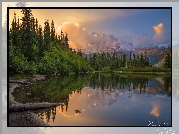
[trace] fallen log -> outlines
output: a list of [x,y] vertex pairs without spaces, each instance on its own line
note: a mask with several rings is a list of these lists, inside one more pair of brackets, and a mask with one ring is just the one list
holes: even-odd
[[55,107],[60,105],[64,105],[65,104],[57,103],[27,103],[25,104],[13,104],[9,105],[9,112],[25,111],[30,110],[41,109],[42,108]]

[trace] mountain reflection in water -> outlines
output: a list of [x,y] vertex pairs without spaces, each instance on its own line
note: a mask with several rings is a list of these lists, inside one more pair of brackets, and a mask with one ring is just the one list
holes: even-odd
[[33,84],[26,92],[32,91],[31,92],[37,95],[32,98],[18,97],[25,94],[25,90],[20,90],[13,92],[13,97],[14,95],[16,101],[21,102],[60,102],[65,104],[55,108],[40,110],[36,112],[39,118],[40,118],[52,126],[147,126],[149,120],[161,119],[171,125],[171,79],[170,75],[148,74],[124,74],[96,73],[93,75],[81,75],[61,77],[52,77],[42,81]]

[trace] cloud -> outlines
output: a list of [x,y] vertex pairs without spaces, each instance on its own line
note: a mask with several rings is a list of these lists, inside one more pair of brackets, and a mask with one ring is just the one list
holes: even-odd
[[160,114],[161,106],[158,104],[154,104],[152,105],[153,107],[150,113],[150,114],[155,115],[157,118]]
[[58,26],[58,30],[57,33],[60,34],[61,30],[65,33],[65,32],[68,33],[69,43],[70,46],[74,49],[86,49],[86,46],[87,48],[89,42],[88,40],[88,36],[89,36],[86,30],[83,29],[85,28],[82,28],[80,24],[76,22],[63,22],[62,25]]
[[156,32],[156,36],[162,36],[163,34],[164,25],[161,23],[157,24],[159,25],[153,26],[154,31]]
[[68,33],[69,43],[70,47],[77,50],[77,49],[81,49],[84,50],[85,48],[85,52],[95,52],[97,51],[109,49],[116,44],[116,42],[112,40],[108,33],[101,32],[97,32],[99,33],[93,32],[94,33],[89,33],[86,28],[82,27],[79,23],[75,22],[64,22],[59,26],[56,25],[57,30],[58,28],[57,32],[60,36],[61,32],[61,29],[65,34],[65,32]]
[[155,32],[156,33],[152,36],[148,35],[149,36],[144,36],[140,34],[133,34],[129,32],[128,35],[129,36],[131,37],[133,45],[135,46],[133,47],[143,47],[148,46],[153,44],[154,46],[157,45],[171,43],[171,36],[169,36],[165,35],[165,31],[163,23],[159,23],[158,25],[152,27]]
[[[126,41],[123,40],[118,38],[117,40],[114,40],[115,37],[113,35],[109,35],[109,33],[101,32],[97,32],[89,33],[87,29],[86,28],[81,26],[80,23],[76,22],[63,22],[60,26],[56,26],[58,34],[60,34],[61,30],[65,33],[65,32],[68,33],[69,43],[69,44],[72,48],[77,50],[80,49],[85,50],[85,52],[89,52],[104,51],[108,50],[109,51],[116,47],[116,46],[121,48],[124,46],[125,48],[125,44],[121,43]],[[124,35],[130,37],[134,48],[139,47],[145,47],[149,46],[153,44],[155,47],[155,45],[166,44],[171,42],[171,37],[169,36],[165,36],[164,31],[164,26],[161,22],[157,25],[152,27],[155,32],[155,33],[152,37],[152,35],[145,36],[140,34],[133,34],[129,32],[128,32]]]
[[[62,25],[58,26],[58,30],[59,34],[61,31],[68,33],[69,40],[69,44],[72,48],[77,50],[80,49],[85,50],[85,52],[89,52],[109,51],[113,51],[114,48],[121,49],[124,47],[128,47],[130,46],[126,46],[125,41],[121,39],[115,39],[115,37],[114,36],[104,32],[95,32],[89,33],[87,29],[81,26],[80,23],[74,22],[63,22]],[[153,36],[149,35],[148,36],[144,36],[140,34],[133,34],[129,32],[127,32],[125,36],[126,36],[130,37],[133,45],[133,48],[140,47],[145,47],[149,46],[153,44],[155,47],[155,45],[159,45],[169,43],[171,42],[170,36],[165,36],[164,33],[164,25],[161,23],[153,27],[155,33]]]

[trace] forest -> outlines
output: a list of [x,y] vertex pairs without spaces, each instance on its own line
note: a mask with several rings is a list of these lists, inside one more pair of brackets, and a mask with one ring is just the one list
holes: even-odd
[[83,54],[80,49],[78,50],[73,50],[69,45],[68,40],[68,34],[61,31],[61,35],[57,35],[55,30],[55,26],[54,21],[45,20],[44,27],[38,24],[38,19],[33,16],[31,9],[22,9],[22,18],[17,17],[16,13],[14,11],[14,17],[9,30],[9,65],[10,75],[21,74],[31,75],[34,74],[56,74],[77,73],[75,74],[82,73],[98,71],[122,71],[145,72],[166,71],[170,71],[171,65],[171,59],[170,54],[166,55],[164,66],[163,68],[152,67],[149,63],[149,58],[145,54],[137,55],[133,54],[125,55],[117,55],[115,52],[111,53],[107,52],[97,53],[90,54],[88,57]]
[[[11,25],[12,25],[9,32],[9,63],[10,75],[15,74],[50,74],[63,73],[76,72],[74,73],[93,71],[93,69],[88,62],[83,59],[84,58],[80,56],[75,52],[73,52],[68,43],[68,36],[66,32],[66,36],[61,30],[61,35],[56,36],[53,19],[51,23],[46,19],[44,25],[44,29],[42,32],[42,26],[38,24],[38,20],[33,17],[31,9],[22,9],[23,18],[16,17],[16,13],[14,13],[14,18]],[[20,19],[21,21],[23,23],[20,23]]]
[[86,61],[88,61],[93,68],[97,71],[120,71],[143,72],[169,72],[171,68],[172,64],[171,63],[171,55],[170,53],[166,54],[163,65],[162,67],[155,67],[150,64],[149,59],[146,52],[143,54],[138,55],[134,53],[130,52],[129,52],[128,56],[127,54],[116,52],[115,51],[113,52],[108,52],[96,53],[85,55],[84,56]]

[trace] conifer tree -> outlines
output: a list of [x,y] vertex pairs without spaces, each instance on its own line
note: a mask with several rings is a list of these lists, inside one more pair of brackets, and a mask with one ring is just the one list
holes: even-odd
[[22,40],[22,49],[23,53],[27,59],[28,61],[32,61],[33,59],[33,37],[32,39],[33,35],[33,32],[31,31],[32,27],[33,16],[32,15],[32,10],[30,9],[22,9],[22,11],[21,11],[23,15],[22,20],[21,18],[22,22],[21,31],[22,32],[21,36]]
[[50,35],[51,37],[51,41],[54,42],[55,40],[55,29],[53,20],[52,19],[51,27],[51,31]]
[[49,22],[47,19],[44,24],[45,24],[44,31],[44,44],[43,45],[44,51],[48,51],[50,48],[50,40],[51,42],[50,33],[50,27]]
[[164,63],[164,67],[169,68],[171,68],[171,57],[169,52],[165,57]]

